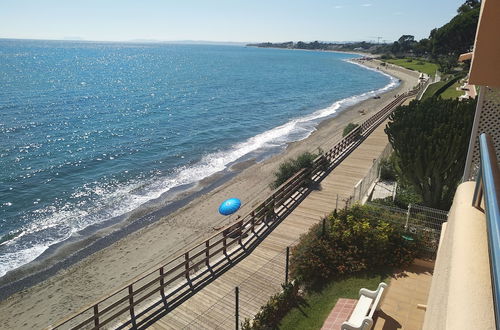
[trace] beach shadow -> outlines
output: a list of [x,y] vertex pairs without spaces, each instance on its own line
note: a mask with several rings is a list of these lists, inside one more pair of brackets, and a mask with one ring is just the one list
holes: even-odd
[[382,328],[382,330],[394,330],[401,329],[402,325],[395,319],[389,315],[384,312],[383,310],[380,310],[375,313],[374,322],[375,325],[379,321],[379,319],[383,319],[384,320],[384,324]]

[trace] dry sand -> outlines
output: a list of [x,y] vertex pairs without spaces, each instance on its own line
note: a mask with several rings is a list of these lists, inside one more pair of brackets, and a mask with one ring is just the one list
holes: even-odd
[[[243,216],[269,193],[269,184],[273,178],[273,173],[282,161],[295,156],[304,151],[313,151],[318,147],[328,151],[341,137],[343,128],[350,122],[358,123],[363,121],[390,101],[396,95],[409,90],[417,84],[418,73],[384,68],[384,71],[402,80],[400,86],[382,95],[380,99],[370,99],[349,108],[336,117],[322,122],[314,133],[306,139],[289,145],[285,151],[262,162],[250,166],[222,185],[194,200],[184,207],[152,224],[126,236],[109,246],[60,271],[49,279],[15,294],[0,302],[0,329],[37,329],[45,327],[94,302],[107,293],[115,290],[145,271],[160,264],[171,256],[185,250],[187,246],[213,234],[214,229],[235,220],[235,216],[224,218],[218,214],[217,208],[221,201],[233,196],[239,197],[245,204],[238,213]],[[376,61],[368,61],[366,65],[375,67],[380,64]],[[361,115],[360,110],[364,110],[365,114]]]

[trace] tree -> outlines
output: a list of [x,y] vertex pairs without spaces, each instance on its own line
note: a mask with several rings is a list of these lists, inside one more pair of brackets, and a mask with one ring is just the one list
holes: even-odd
[[459,14],[454,17],[448,23],[437,29],[432,30],[429,38],[432,44],[432,54],[435,58],[444,55],[457,57],[461,54],[470,51],[474,43],[479,16],[480,7],[478,6],[474,7],[464,4],[468,9],[467,10],[459,9]]
[[457,57],[453,56],[445,56],[443,55],[436,59],[437,64],[438,63],[440,70],[442,73],[446,73],[448,74],[453,72],[453,68],[456,67],[457,63]]
[[409,44],[414,42],[414,36],[412,35],[402,35],[398,40],[399,43],[404,44]]
[[422,197],[424,205],[445,210],[450,207],[455,190],[462,176],[465,163],[466,154],[472,126],[476,102],[444,99],[434,97],[421,101],[414,100],[407,106],[402,106],[396,109],[389,117],[390,121],[386,127],[385,131],[394,150],[395,156],[396,168],[400,177],[415,188],[416,192]]
[[421,56],[426,54],[430,52],[431,50],[431,45],[429,39],[423,38],[425,39],[422,39],[417,43],[413,46],[413,50],[416,56]]
[[416,42],[413,35],[402,35],[398,40],[398,42],[402,50],[402,51],[407,52],[411,51]]
[[462,14],[467,12],[473,9],[478,8],[480,7],[481,3],[479,0],[466,0],[464,4],[459,7],[457,11],[460,14]]

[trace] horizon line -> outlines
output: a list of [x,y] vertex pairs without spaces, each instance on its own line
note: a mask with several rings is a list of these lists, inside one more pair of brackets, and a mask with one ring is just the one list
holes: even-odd
[[340,44],[355,43],[359,42],[376,43],[376,41],[368,40],[352,41],[337,41],[313,40],[300,40],[296,41],[292,40],[284,41],[228,41],[206,40],[183,39],[179,40],[170,40],[148,39],[140,39],[142,38],[125,40],[94,40],[75,37],[70,37],[57,39],[39,38],[30,38],[8,37],[0,36],[0,40],[22,40],[45,41],[70,41],[79,42],[112,43],[175,43],[214,44],[226,44],[243,45],[263,43],[267,43],[278,44],[290,42],[296,43],[301,42],[309,43],[314,42]]

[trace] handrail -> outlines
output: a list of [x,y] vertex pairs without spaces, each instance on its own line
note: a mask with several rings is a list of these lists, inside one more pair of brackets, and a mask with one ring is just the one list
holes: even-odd
[[[500,211],[499,207],[500,203],[500,173],[495,150],[490,136],[484,133],[479,136],[480,159],[481,163],[476,182],[476,186],[473,199],[473,206],[484,212],[486,216],[488,241],[490,260],[490,266],[493,296],[496,324],[496,329],[500,329]],[[484,210],[481,206],[484,205]]]
[[[103,297],[94,303],[52,325],[51,329],[58,328],[67,328],[76,329],[89,326],[98,329],[111,322],[115,322],[129,313],[129,319],[121,326],[132,325],[136,327],[143,327],[136,323],[136,319],[141,319],[140,323],[147,326],[151,319],[171,310],[192,294],[200,286],[232,263],[236,259],[250,251],[258,245],[261,239],[271,232],[274,227],[311,191],[303,185],[309,179],[318,182],[330,171],[334,168],[381,123],[387,118],[392,111],[409,97],[413,96],[419,91],[416,89],[398,96],[342,139],[328,151],[315,158],[312,169],[302,169],[275,190],[260,204],[238,221],[225,227],[215,234],[201,242],[191,246],[185,252],[174,257],[159,267],[145,272],[127,283],[121,288]],[[138,309],[138,304],[159,293],[157,301],[143,310]],[[269,221],[268,216],[274,219]]]

